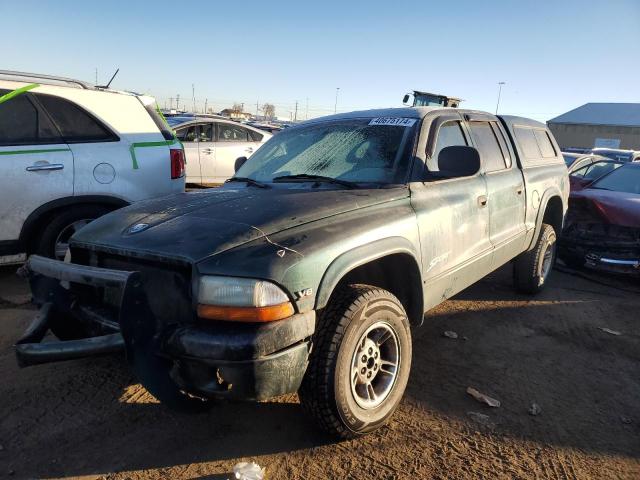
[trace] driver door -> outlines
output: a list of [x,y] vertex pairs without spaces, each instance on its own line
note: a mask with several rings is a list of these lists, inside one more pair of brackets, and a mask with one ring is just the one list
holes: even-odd
[[425,122],[422,134],[429,137],[426,148],[426,166],[422,181],[414,181],[410,184],[412,205],[416,213],[422,253],[422,262],[424,286],[425,310],[433,307],[481,278],[491,271],[492,246],[489,235],[489,210],[487,206],[487,186],[484,175],[478,174],[467,177],[443,179],[429,178],[429,172],[437,170],[437,155],[444,147],[456,145],[470,145],[470,137],[459,113],[448,113],[436,117],[431,123]]
[[186,183],[194,183],[198,184],[202,183],[198,138],[199,129],[198,125],[189,125],[184,127],[176,129],[176,136],[181,142],[184,149],[186,161],[185,169],[186,177]]

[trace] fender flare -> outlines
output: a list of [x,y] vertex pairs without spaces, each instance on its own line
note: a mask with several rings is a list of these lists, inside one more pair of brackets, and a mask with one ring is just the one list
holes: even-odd
[[51,212],[62,207],[66,207],[78,205],[93,204],[112,206],[116,209],[121,208],[130,204],[129,202],[119,197],[103,195],[84,195],[80,196],[62,197],[46,203],[40,206],[29,215],[23,224],[19,238],[19,242],[22,247],[26,248],[31,237],[42,218]]
[[[553,197],[557,196],[561,199],[563,206],[563,224],[564,222],[564,214],[566,211],[566,206],[564,201],[562,200],[563,196],[559,188],[554,186],[546,189],[542,196],[539,206],[536,218],[536,224],[533,237],[527,249],[527,251],[531,250],[535,245],[538,238],[549,201]],[[557,232],[558,236],[561,232]]]
[[[365,264],[392,254],[405,254],[410,256],[415,263],[418,270],[421,274],[420,264],[416,250],[408,239],[401,237],[388,237],[368,243],[347,251],[343,253],[333,260],[326,270],[320,282],[315,301],[315,309],[317,310],[326,306],[331,295],[335,288],[343,277],[354,269]],[[422,313],[424,306],[424,301],[422,297],[422,286],[421,284],[419,289],[421,297],[420,301],[422,304]]]

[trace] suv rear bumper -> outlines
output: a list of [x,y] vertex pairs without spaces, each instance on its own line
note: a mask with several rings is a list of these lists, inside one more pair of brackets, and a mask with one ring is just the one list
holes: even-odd
[[[202,321],[165,326],[160,332],[153,329],[156,322],[148,308],[138,272],[117,270],[66,263],[32,255],[27,263],[25,270],[29,274],[34,299],[40,309],[33,322],[16,345],[16,357],[20,367],[116,352],[125,350],[130,363],[144,385],[153,385],[157,377],[168,376],[180,390],[202,397],[259,400],[297,391],[306,370],[311,346],[311,337],[315,329],[315,312],[294,315],[281,321],[257,324],[214,321]],[[83,305],[66,286],[65,281],[99,288],[106,287],[119,289],[121,293],[121,304],[116,318],[106,318],[96,306]],[[53,321],[82,317],[98,326],[91,331],[102,333],[88,338],[41,343]]]

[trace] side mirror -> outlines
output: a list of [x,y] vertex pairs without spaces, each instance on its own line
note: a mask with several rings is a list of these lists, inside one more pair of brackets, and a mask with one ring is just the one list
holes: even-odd
[[245,156],[240,156],[242,157],[238,157],[235,161],[234,168],[234,172],[237,172],[247,160],[247,157]]
[[409,100],[410,96],[410,94],[405,94],[403,98],[402,104],[407,104]]
[[479,172],[481,165],[479,152],[473,147],[467,146],[449,146],[442,149],[438,156],[438,164],[439,172],[435,172],[437,176],[448,177],[460,177],[473,176]]

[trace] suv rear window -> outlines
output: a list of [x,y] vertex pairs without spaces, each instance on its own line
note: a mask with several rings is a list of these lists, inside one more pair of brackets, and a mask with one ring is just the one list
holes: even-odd
[[152,104],[144,105],[144,107],[160,131],[162,135],[165,140],[170,140],[174,139],[174,135],[170,127],[157,111],[155,106]]
[[[5,146],[16,145],[35,145],[64,143],[55,127],[48,117],[34,105],[25,93],[0,104],[0,145]],[[6,90],[0,90],[0,96],[10,92]]]
[[56,96],[41,94],[36,94],[36,98],[45,108],[59,129],[64,139],[67,143],[87,143],[98,142],[119,141],[118,137],[109,130],[100,122],[87,112],[71,101]]

